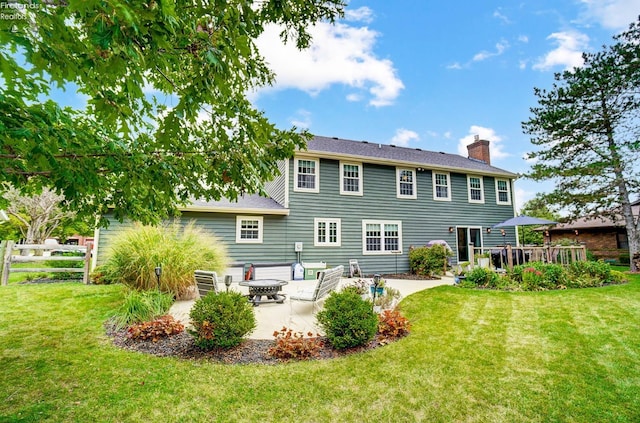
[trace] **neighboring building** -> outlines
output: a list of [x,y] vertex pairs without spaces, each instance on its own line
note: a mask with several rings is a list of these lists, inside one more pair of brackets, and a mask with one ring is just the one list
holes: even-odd
[[[614,219],[608,217],[596,216],[594,217],[583,217],[569,223],[561,223],[556,225],[548,230],[549,237],[545,240],[548,242],[554,242],[564,239],[569,239],[584,243],[589,251],[593,253],[595,257],[603,259],[613,259],[619,261],[621,256],[629,257],[629,248],[626,230],[623,217],[619,216]],[[632,204],[632,210],[637,219],[640,214],[640,199]]]
[[[470,243],[478,247],[499,245],[505,242],[515,243],[515,234],[509,230],[506,236],[490,230],[492,226],[515,215],[513,183],[517,175],[490,165],[489,141],[477,140],[468,147],[470,157],[381,144],[315,136],[307,145],[307,150],[297,152],[293,158],[280,162],[281,175],[264,186],[270,197],[246,196],[235,202],[196,202],[183,210],[182,219],[186,221],[195,219],[200,226],[215,233],[227,246],[233,261],[242,262],[325,262],[330,266],[343,265],[348,269],[349,259],[356,259],[365,274],[407,272],[408,268],[408,254],[410,246],[421,246],[432,240],[445,240],[455,251],[454,261],[467,261]],[[113,236],[125,226],[114,221],[108,228],[98,231],[98,262]],[[300,243],[303,251],[296,252],[294,246]]]

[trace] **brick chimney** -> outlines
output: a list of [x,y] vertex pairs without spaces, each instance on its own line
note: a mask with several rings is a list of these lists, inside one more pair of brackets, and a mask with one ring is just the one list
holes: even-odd
[[474,135],[474,143],[467,145],[468,153],[468,157],[474,159],[485,162],[490,165],[491,164],[490,159],[489,145],[489,141],[485,140],[480,140],[478,135]]

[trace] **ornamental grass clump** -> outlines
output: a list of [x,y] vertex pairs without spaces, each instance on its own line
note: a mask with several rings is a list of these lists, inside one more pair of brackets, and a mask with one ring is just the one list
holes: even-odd
[[196,301],[191,309],[190,316],[193,329],[187,330],[195,339],[195,344],[202,349],[209,350],[216,348],[230,348],[239,345],[248,334],[254,330],[257,324],[253,307],[246,297],[238,292],[232,291],[217,293],[211,292]]
[[[184,298],[194,286],[194,270],[201,269],[222,272],[226,267],[228,260],[225,246],[214,236],[196,227],[192,221],[185,226],[175,223],[156,227],[137,225],[119,235],[114,241],[106,261],[100,270],[104,279],[114,283],[122,283],[136,290],[151,290],[155,289],[173,294],[177,298]],[[162,267],[159,279],[155,272],[157,266]]]
[[372,340],[375,336],[378,326],[378,315],[373,311],[371,302],[361,299],[363,298],[351,289],[339,292],[332,292],[325,302],[324,309],[317,313],[317,321],[324,330],[329,343],[336,349],[344,349],[363,345]]
[[118,328],[123,328],[135,324],[150,321],[167,313],[174,301],[173,295],[154,290],[146,291],[137,291],[133,290],[128,292],[125,296],[123,303],[116,312],[114,316],[114,322]]

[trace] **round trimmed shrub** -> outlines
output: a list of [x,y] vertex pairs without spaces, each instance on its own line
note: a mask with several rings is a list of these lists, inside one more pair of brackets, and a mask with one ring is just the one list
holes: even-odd
[[199,299],[195,302],[190,312],[190,316],[193,329],[189,329],[189,333],[195,338],[195,344],[201,348],[207,350],[218,348],[229,348],[239,345],[248,334],[256,328],[256,320],[253,307],[246,297],[237,292],[230,291],[217,294],[210,291],[206,296]]
[[377,331],[378,323],[378,316],[372,309],[372,305],[369,301],[363,300],[361,296],[352,290],[346,290],[339,292],[334,292],[326,299],[323,310],[317,313],[318,322],[325,332],[327,338],[333,347],[337,349],[343,349],[363,345],[373,339]]
[[[100,268],[104,280],[115,283],[122,283],[136,290],[152,290],[156,289],[173,294],[177,298],[184,298],[195,285],[194,278],[194,270],[201,269],[223,272],[228,261],[226,249],[216,237],[196,227],[193,222],[183,226],[175,222],[172,224],[154,227],[137,225],[117,236],[108,252],[108,258]],[[161,265],[162,271],[159,282],[154,270]]]

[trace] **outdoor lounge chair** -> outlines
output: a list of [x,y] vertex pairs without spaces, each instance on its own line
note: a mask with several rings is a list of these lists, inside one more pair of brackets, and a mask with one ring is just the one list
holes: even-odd
[[337,288],[344,270],[344,266],[339,266],[319,272],[319,276],[316,285],[309,289],[301,290],[296,293],[289,296],[290,300],[290,307],[292,307],[292,302],[295,301],[311,302],[313,304],[314,312],[318,302],[324,298]]
[[195,278],[199,293],[200,297],[204,297],[208,292],[212,291],[217,294],[219,292],[218,288],[218,284],[217,273],[213,271],[195,270]]

